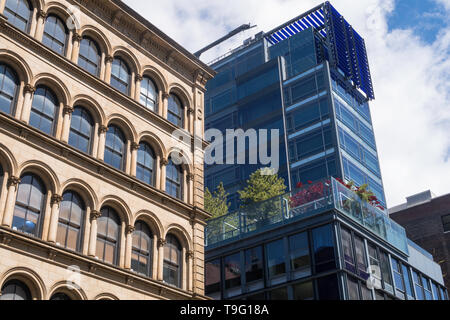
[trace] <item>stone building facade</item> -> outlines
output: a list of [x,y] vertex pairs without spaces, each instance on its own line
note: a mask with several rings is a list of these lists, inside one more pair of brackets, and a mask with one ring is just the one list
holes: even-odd
[[[209,214],[203,210],[203,105],[206,82],[214,76],[213,71],[119,0],[0,0],[0,286],[3,299],[207,299],[204,295],[204,226]],[[185,135],[183,141],[173,137],[173,132],[180,129]]]

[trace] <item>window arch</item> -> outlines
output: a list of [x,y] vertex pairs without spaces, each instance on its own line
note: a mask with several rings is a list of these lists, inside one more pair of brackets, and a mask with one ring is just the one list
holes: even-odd
[[106,134],[104,162],[120,170],[124,169],[126,150],[126,142],[125,137],[122,131],[115,125],[110,125]]
[[154,186],[155,178],[155,168],[156,158],[154,150],[145,142],[141,142],[139,146],[138,152],[137,163],[136,177],[140,180],[150,185]]
[[182,181],[182,169],[180,165],[177,165],[173,163],[172,158],[169,158],[169,161],[166,170],[166,192],[170,195],[176,198],[181,199],[182,199],[183,194]]
[[33,174],[26,174],[21,177],[21,181],[18,188],[14,213],[12,228],[30,235],[39,236],[40,230],[40,223],[43,218],[46,194],[46,189],[41,179]]
[[50,299],[52,301],[68,301],[72,300],[67,294],[63,293],[54,293]]
[[27,32],[29,28],[29,23],[31,20],[32,6],[28,0],[7,0],[5,5],[4,14],[8,19],[9,24],[10,23],[22,31]]
[[119,239],[121,227],[121,223],[118,215],[115,210],[109,207],[105,207],[101,209],[101,216],[98,220],[98,231],[97,235],[96,256],[104,262],[117,265],[118,263],[119,243]]
[[16,280],[11,280],[7,282],[6,282],[4,286],[2,287],[1,292],[0,300],[32,300],[32,296],[30,290],[23,282]]
[[182,104],[180,100],[176,95],[172,94],[171,93],[168,99],[168,120],[174,124],[180,127],[183,127],[183,116],[184,116]]
[[0,63],[0,111],[11,115],[13,111],[13,107],[15,103],[17,90],[19,83],[18,77],[17,76],[13,69],[4,64]]
[[31,111],[29,123],[32,126],[50,135],[54,134],[56,119],[57,112],[59,103],[57,99],[55,94],[48,88],[44,86],[38,86],[34,95]]
[[49,15],[46,20],[44,30],[43,40],[43,44],[58,53],[64,55],[65,53],[68,35],[68,31],[66,26],[61,19],[54,15]]
[[111,85],[123,93],[129,95],[130,90],[130,86],[131,74],[130,69],[123,59],[117,57],[113,60],[112,64],[111,79]]
[[182,247],[180,243],[176,237],[170,234],[166,238],[166,243],[164,247],[164,256],[163,277],[164,281],[169,284],[174,286],[181,287],[181,265]]
[[146,76],[144,76],[142,81],[141,82],[140,103],[146,107],[147,108],[154,112],[157,112],[158,102],[158,91],[157,87],[153,81],[153,80]]
[[80,49],[79,54],[78,65],[85,70],[95,76],[99,76],[100,70],[99,66],[101,58],[100,50],[98,45],[96,41],[95,41],[89,37],[83,37],[80,43]]
[[66,248],[75,251],[81,251],[82,233],[82,228],[86,210],[85,204],[81,197],[77,193],[70,191],[63,193],[63,199],[60,205],[59,219],[57,237],[57,243]]
[[85,153],[90,153],[92,145],[92,139],[94,130],[94,122],[91,115],[85,108],[77,106],[74,109],[72,116],[69,138],[69,145],[70,145]]
[[153,236],[151,231],[147,224],[141,221],[138,221],[135,226],[135,230],[132,236],[132,255],[131,266],[133,270],[141,274],[151,277],[152,275],[152,267],[153,245]]

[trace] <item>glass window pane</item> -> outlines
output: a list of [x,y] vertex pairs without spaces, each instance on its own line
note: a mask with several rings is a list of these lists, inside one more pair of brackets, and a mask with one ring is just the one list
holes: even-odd
[[263,279],[263,252],[262,247],[254,247],[256,248],[249,249],[245,251],[245,266],[246,282],[249,283]]
[[338,300],[340,299],[338,282],[337,280],[337,276],[336,275],[333,275],[322,278],[317,279],[317,286],[318,290],[319,300]]
[[215,260],[210,262],[207,262],[205,266],[205,291],[207,295],[209,295],[215,293],[220,292],[221,273],[220,264],[220,259]]
[[285,273],[286,272],[285,257],[284,243],[283,239],[276,241],[272,242],[266,245],[266,250],[268,269],[268,273],[269,279]]
[[347,276],[347,280],[348,298],[350,300],[360,300],[359,291],[358,281],[351,277]]
[[311,265],[309,249],[308,234],[305,232],[300,234],[292,236],[289,238],[291,271],[296,271],[296,276],[303,277],[311,275]]
[[240,253],[238,253],[224,258],[225,281],[225,289],[229,289],[242,286],[241,285],[241,272]]
[[328,225],[312,230],[313,243],[314,257],[316,265],[316,272],[322,272],[334,269],[336,268],[335,254],[335,250],[333,236],[333,230],[331,225]]
[[314,292],[313,283],[311,282],[305,282],[307,283],[298,284],[293,286],[294,292],[294,300],[313,300],[314,298]]

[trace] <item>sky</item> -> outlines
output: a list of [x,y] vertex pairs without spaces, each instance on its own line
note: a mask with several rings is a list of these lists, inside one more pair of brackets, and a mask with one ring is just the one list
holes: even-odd
[[[404,203],[406,197],[430,189],[438,196],[450,193],[450,0],[333,0],[332,4],[366,40],[376,99],[370,104],[387,200],[389,207]],[[123,0],[168,35],[193,53],[244,23],[252,23],[258,26],[241,34],[203,55],[201,60],[208,62],[241,44],[246,39],[261,31],[268,31],[323,2],[318,0],[170,0],[161,1]]]

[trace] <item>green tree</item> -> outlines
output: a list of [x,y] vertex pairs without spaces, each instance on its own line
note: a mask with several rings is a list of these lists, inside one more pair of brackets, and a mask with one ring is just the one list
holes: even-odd
[[214,192],[212,194],[207,187],[206,189],[204,201],[206,211],[212,214],[212,219],[220,217],[228,214],[230,204],[227,201],[228,194],[225,189],[222,182],[221,182]]

